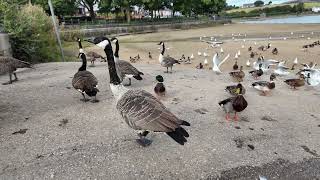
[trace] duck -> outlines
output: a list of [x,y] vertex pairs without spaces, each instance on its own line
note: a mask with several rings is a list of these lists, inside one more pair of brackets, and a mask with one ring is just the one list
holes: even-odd
[[238,91],[237,93],[238,90],[238,87],[241,87],[242,89],[242,94],[244,95],[246,91],[244,87],[241,83],[240,83],[236,85],[226,86],[225,91],[229,92],[232,96],[236,96],[238,95]]
[[148,53],[149,59],[153,59],[151,53],[151,52]]
[[184,145],[186,143],[189,136],[188,132],[184,128],[184,126],[190,126],[190,123],[179,118],[163,105],[161,101],[150,93],[144,90],[136,89],[129,89],[122,85],[117,73],[117,69],[115,64],[111,42],[107,37],[100,36],[93,39],[89,39],[88,42],[92,43],[105,50],[107,58],[110,80],[110,87],[113,94],[115,98],[116,104],[116,108],[119,113],[128,126],[133,129],[140,132],[136,141],[140,146],[146,147],[152,144],[152,141],[145,137],[151,132],[165,133],[180,145]]
[[270,77],[270,82],[264,81],[260,81],[252,83],[253,88],[257,89],[257,90],[262,92],[262,95],[266,96],[267,92],[269,92],[274,89],[275,89],[275,84],[274,80],[276,79],[276,75],[275,74],[271,74]]
[[[8,73],[9,75],[9,81],[4,83],[2,83],[2,85],[6,85],[11,84],[14,82],[18,81],[17,75],[16,74],[16,70],[20,68],[33,68],[33,65],[32,67],[31,63],[23,61],[20,60],[12,57],[6,56],[0,56],[0,75],[2,75]],[[12,74],[13,74],[15,78],[13,81],[12,78]]]
[[239,58],[241,55],[241,51],[239,49],[237,54]]
[[253,52],[250,53],[250,58],[254,58],[255,57],[255,53]]
[[301,74],[305,76],[306,81],[309,86],[318,86],[320,83],[320,69],[302,69],[304,70],[300,70],[297,74]]
[[250,46],[248,49],[249,52],[252,51],[252,47]]
[[205,51],[203,54],[204,57],[208,57],[209,56]]
[[229,73],[229,75],[237,81],[240,82],[242,82],[244,77],[245,77],[245,74],[243,70],[243,66],[240,66],[240,70],[238,71],[234,71]]
[[272,54],[277,55],[278,54],[278,50],[279,49],[275,48],[272,50]]
[[238,65],[236,60],[235,63],[233,66],[233,70],[238,70],[239,66],[238,68]]
[[92,51],[88,51],[90,52],[86,53],[86,57],[87,55],[89,59],[90,57],[91,65],[92,66],[94,66],[94,61],[95,63],[96,59],[101,59],[101,63],[103,60],[103,62],[107,62],[106,61],[105,57],[104,57],[97,53]]
[[119,51],[120,47],[119,42],[117,38],[112,38],[111,41],[115,43],[116,46],[114,54],[115,58],[114,58],[116,63],[117,71],[121,81],[124,82],[122,81],[126,78],[130,79],[128,84],[125,84],[125,86],[131,86],[131,78],[134,78],[139,81],[143,80],[144,79],[140,76],[144,75],[144,74],[127,61],[123,60],[120,60],[119,55]]
[[98,86],[98,81],[96,77],[90,72],[86,70],[87,63],[86,56],[82,48],[81,40],[82,39],[78,38],[79,52],[79,56],[77,57],[80,57],[82,61],[82,65],[78,70],[78,71],[74,76],[72,80],[72,86],[78,91],[82,94],[83,98],[81,101],[86,102],[90,100],[85,97],[85,93],[86,94],[90,97],[94,97],[94,100],[90,101],[94,103],[99,102],[99,100],[97,100],[96,96],[99,91]]
[[157,75],[156,77],[157,83],[154,89],[155,94],[159,97],[165,96],[166,92],[166,89],[164,85],[164,79],[161,75]]
[[252,66],[251,65],[250,60],[247,60],[246,65],[248,67]]
[[237,52],[235,55],[235,60],[238,60],[239,57]]
[[243,96],[243,91],[242,86],[240,83],[236,91],[237,96],[228,98],[218,103],[224,110],[226,114],[225,120],[226,119],[228,122],[230,118],[230,113],[234,113],[234,120],[236,121],[239,119],[237,115],[237,113],[241,112],[247,108],[248,104],[248,103]]
[[179,64],[181,63],[177,60],[173,58],[168,56],[164,56],[165,50],[165,46],[164,42],[161,41],[158,45],[161,45],[162,46],[162,50],[159,56],[159,61],[161,65],[162,66],[167,68],[167,71],[164,73],[169,73],[168,68],[169,70],[169,66],[171,69],[170,73],[172,73],[172,69],[173,65],[178,64]]
[[288,79],[284,81],[284,82],[290,86],[291,88],[296,89],[296,87],[301,87],[305,85],[305,76],[302,74],[300,74],[299,79]]
[[227,62],[226,61],[230,56],[230,54],[228,54],[221,62],[219,59],[218,53],[215,53],[214,57],[213,55],[213,67],[212,69],[215,73],[220,74],[222,73],[220,69],[220,67],[223,63]]
[[261,76],[263,75],[263,70],[260,68],[262,68],[262,64],[259,64],[259,69],[257,70],[249,71],[249,75],[250,74],[256,79]]

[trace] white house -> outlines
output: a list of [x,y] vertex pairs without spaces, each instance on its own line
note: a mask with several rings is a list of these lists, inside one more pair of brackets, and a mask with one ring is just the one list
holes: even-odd
[[313,7],[312,10],[313,12],[318,13],[320,12],[320,7]]

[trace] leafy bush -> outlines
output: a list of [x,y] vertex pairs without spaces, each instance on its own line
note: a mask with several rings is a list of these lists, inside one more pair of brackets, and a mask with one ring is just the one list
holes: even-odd
[[20,7],[19,6],[6,4],[6,9],[4,13],[4,25],[5,31],[9,33],[10,37],[11,44],[13,52],[13,56],[19,59],[31,62],[43,62],[54,61],[58,60],[59,52],[57,46],[51,18],[48,16],[40,6],[27,5]]

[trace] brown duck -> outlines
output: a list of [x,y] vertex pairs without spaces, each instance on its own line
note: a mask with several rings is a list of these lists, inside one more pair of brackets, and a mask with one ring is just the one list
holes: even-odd
[[241,82],[242,82],[244,77],[245,77],[245,73],[243,71],[243,66],[240,66],[240,70],[238,71],[234,71],[229,73],[231,77],[235,79],[236,81]]
[[259,70],[255,70],[248,72],[256,79],[261,76],[263,75],[263,70],[260,68],[262,68],[262,64],[259,64]]
[[233,70],[238,70],[239,66],[238,68],[238,65],[236,60],[235,63],[233,66]]
[[296,89],[296,87],[301,87],[305,85],[305,78],[303,74],[300,74],[300,78],[298,79],[288,79],[284,81],[284,82],[290,86],[291,88]]

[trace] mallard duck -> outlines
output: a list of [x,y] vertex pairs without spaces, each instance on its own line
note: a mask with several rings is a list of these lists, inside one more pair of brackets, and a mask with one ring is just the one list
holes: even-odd
[[154,89],[155,94],[160,97],[163,96],[165,96],[166,90],[164,84],[163,85],[164,80],[162,76],[161,75],[157,75],[159,76],[156,76],[156,80],[158,81]]
[[259,64],[259,69],[257,70],[250,71],[249,73],[256,79],[261,76],[263,75],[263,70],[260,68],[262,68],[262,64]]
[[284,81],[284,82],[290,86],[291,88],[296,89],[296,87],[300,87],[305,85],[305,76],[302,74],[300,74],[300,78],[298,79],[288,79]]
[[243,66],[240,66],[240,70],[238,71],[234,71],[229,73],[231,77],[233,77],[236,81],[241,82],[242,82],[244,77],[245,77],[245,73],[243,71]]
[[254,82],[252,85],[254,88],[262,92],[262,96],[263,95],[265,96],[267,92],[268,92],[275,88],[275,84],[274,79],[276,79],[276,75],[275,74],[271,74],[270,77],[270,82],[264,81],[262,81]]
[[238,120],[237,113],[243,111],[248,105],[247,101],[245,99],[242,94],[242,86],[238,85],[237,91],[236,89],[238,95],[236,97],[232,97],[224,100],[218,103],[224,110],[226,114],[226,120],[229,120],[230,118],[230,113],[235,113],[234,120]]
[[278,50],[279,49],[275,48],[272,50],[272,54],[277,55],[278,54]]
[[237,61],[235,61],[235,64],[233,66],[233,70],[238,70],[239,66],[238,68]]
[[242,94],[244,95],[246,91],[244,87],[240,82],[239,84],[235,85],[227,86],[225,89],[225,91],[229,92],[231,95],[236,96],[239,94],[239,88],[237,87],[241,87],[242,89]]

